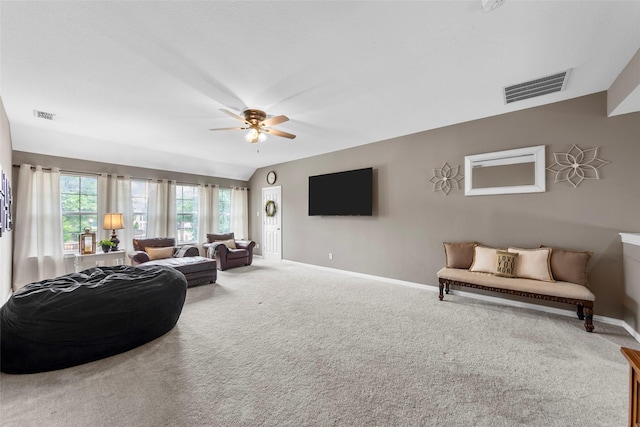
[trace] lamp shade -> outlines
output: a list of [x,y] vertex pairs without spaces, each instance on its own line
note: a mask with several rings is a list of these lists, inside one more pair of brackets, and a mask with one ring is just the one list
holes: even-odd
[[104,216],[103,225],[103,229],[108,230],[124,229],[123,220],[123,213],[105,213]]

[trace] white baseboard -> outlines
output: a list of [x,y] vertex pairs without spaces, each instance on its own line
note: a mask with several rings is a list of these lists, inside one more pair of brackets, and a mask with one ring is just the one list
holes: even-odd
[[[458,290],[451,290],[450,294],[458,295],[498,304],[534,310],[554,314],[562,315],[568,317],[576,317],[575,311],[511,300],[497,297]],[[406,281],[361,273],[321,266],[283,259],[282,262],[301,265],[321,270],[330,271],[356,277],[386,282],[435,292],[439,292],[439,286]],[[594,321],[619,326],[626,330],[636,341],[640,342],[640,334],[632,328],[629,324],[622,320],[605,316],[594,315]]]

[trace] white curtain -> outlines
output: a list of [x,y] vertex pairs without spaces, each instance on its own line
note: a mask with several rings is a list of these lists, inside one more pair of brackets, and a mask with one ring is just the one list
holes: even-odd
[[[206,234],[218,233],[219,229],[219,199],[218,186],[207,186],[201,184],[199,187],[198,225],[198,238],[199,242],[206,243]],[[199,249],[202,256],[206,255],[204,247],[199,245]]]
[[160,237],[168,237],[177,238],[177,232],[176,194],[176,181],[161,180],[161,182],[151,183],[149,185],[148,216],[147,238]]
[[34,171],[30,165],[22,164],[20,168],[17,189],[13,264],[14,278],[14,292],[29,283],[59,276],[65,274],[63,255],[63,246],[61,209],[60,198],[60,171],[56,167],[50,171],[43,171],[42,166],[36,166]]
[[246,188],[232,188],[230,195],[230,231],[235,232],[235,239],[248,239],[248,192]]
[[132,250],[133,226],[131,198],[131,181],[129,177],[123,177],[109,176],[106,174],[101,174],[98,178],[98,231],[97,235],[99,240],[110,238],[112,230],[103,230],[102,225],[105,213],[122,213],[124,229],[115,231],[120,241],[119,248],[126,250]]

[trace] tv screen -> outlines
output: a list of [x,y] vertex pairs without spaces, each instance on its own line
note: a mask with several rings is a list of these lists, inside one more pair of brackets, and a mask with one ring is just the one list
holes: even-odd
[[309,197],[308,212],[309,216],[347,216],[351,215],[372,216],[373,173],[371,168],[365,168],[356,170],[313,176],[309,176]]

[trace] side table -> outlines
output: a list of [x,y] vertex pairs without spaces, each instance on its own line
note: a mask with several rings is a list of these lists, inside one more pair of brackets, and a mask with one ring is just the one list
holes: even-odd
[[629,391],[628,425],[629,426],[636,426],[640,420],[638,410],[639,412],[640,390],[639,383],[640,374],[639,376],[640,364],[640,351],[635,350],[623,347],[620,348],[622,353],[628,361],[630,366]]
[[75,254],[74,261],[75,271],[77,272],[100,265],[105,265],[107,262],[111,265],[124,265],[126,250],[120,250],[118,251],[111,251],[106,253],[98,252],[94,254]]

